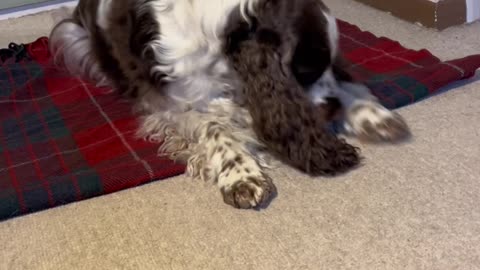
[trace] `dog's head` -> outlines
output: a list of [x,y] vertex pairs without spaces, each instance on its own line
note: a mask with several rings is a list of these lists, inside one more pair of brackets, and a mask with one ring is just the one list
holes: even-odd
[[318,0],[259,0],[252,14],[248,14],[248,19],[240,11],[232,14],[226,33],[227,37],[226,49],[227,53],[234,53],[239,47],[242,42],[253,39],[268,46],[276,47],[279,56],[282,60],[283,65],[291,71],[302,86],[308,86],[314,83],[332,63],[336,55],[336,26],[334,19],[328,14],[328,10],[322,2]]

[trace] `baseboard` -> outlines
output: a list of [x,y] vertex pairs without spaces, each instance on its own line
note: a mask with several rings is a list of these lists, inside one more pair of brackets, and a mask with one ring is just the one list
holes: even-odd
[[77,4],[78,0],[51,0],[53,1],[43,2],[45,3],[27,5],[15,8],[0,10],[0,20],[4,20],[8,19],[17,18],[42,12],[59,8],[59,7],[66,6],[71,7]]
[[[435,2],[428,0],[355,0],[384,11],[392,13],[393,15],[408,21],[421,24],[425,26],[442,30],[451,26],[467,23],[467,2],[464,0],[440,0]],[[473,0],[473,2],[478,2],[478,0]]]
[[[398,17],[415,23],[419,23],[425,26],[435,28],[441,30],[456,25],[473,22],[480,19],[480,0],[440,0],[436,2],[425,0],[355,0],[364,3],[384,11],[389,12]],[[55,9],[63,6],[74,7],[78,2],[78,0],[54,0],[43,3],[21,6],[22,7],[0,10],[0,20],[11,19]]]

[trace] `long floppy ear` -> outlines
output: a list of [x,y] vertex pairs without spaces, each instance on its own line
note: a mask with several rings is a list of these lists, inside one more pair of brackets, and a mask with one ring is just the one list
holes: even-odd
[[224,31],[225,38],[223,46],[223,50],[228,54],[237,53],[242,43],[253,38],[254,33],[256,32],[257,22],[255,17],[250,17],[248,22],[242,15],[240,9],[235,9],[229,16]]
[[297,29],[299,38],[298,45],[294,54],[291,68],[295,76],[301,85],[305,87],[310,85],[316,82],[324,72],[332,63],[332,56],[328,31],[328,22],[324,14],[324,10],[319,1],[313,1],[317,3],[309,3],[302,8],[301,16],[297,17]]
[[276,30],[271,29],[262,27],[263,28],[259,28],[255,34],[256,40],[258,43],[267,45],[271,48],[273,48],[279,58],[281,65],[281,69],[284,74],[288,76],[287,74],[291,74],[291,65],[293,58],[293,56],[296,50],[298,40],[297,36],[292,29],[285,29],[280,33]]

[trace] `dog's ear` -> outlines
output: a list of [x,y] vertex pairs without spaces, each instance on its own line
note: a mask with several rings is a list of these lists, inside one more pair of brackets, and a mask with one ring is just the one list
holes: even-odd
[[281,37],[276,31],[269,29],[265,28],[261,28],[259,29],[258,29],[255,35],[257,42],[276,48],[280,47],[282,43]]
[[282,72],[286,75],[292,72],[291,70],[291,66],[296,49],[298,40],[298,36],[293,29],[272,29],[264,27],[258,29],[256,33],[256,40],[259,44],[266,45],[275,52],[274,58],[275,57],[278,59],[281,66]]
[[305,87],[315,83],[329,66],[332,64],[332,57],[328,32],[328,23],[323,12],[325,8],[321,2],[316,0],[312,1],[308,0],[301,8],[300,15],[296,17],[296,29],[299,39],[293,59],[292,64],[292,69],[297,79],[301,85]]
[[249,39],[250,31],[248,25],[248,24],[239,22],[230,28],[226,34],[227,35],[226,40],[225,46],[225,50],[227,53],[231,53],[237,51],[239,47],[242,42]]
[[243,18],[239,10],[235,9],[229,16],[227,24],[225,27],[225,39],[224,50],[228,53],[232,53],[238,50],[242,42],[253,39],[257,28],[257,20],[253,17],[249,17],[247,22],[244,17]]

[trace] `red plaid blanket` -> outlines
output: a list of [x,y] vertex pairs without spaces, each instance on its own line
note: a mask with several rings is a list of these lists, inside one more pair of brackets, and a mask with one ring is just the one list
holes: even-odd
[[[137,124],[130,105],[105,89],[96,88],[52,66],[47,47],[48,39],[43,38],[24,46],[14,46],[8,50],[4,49],[0,69],[0,220],[133,187],[155,180],[163,179],[182,173],[185,166],[157,157],[157,146],[134,137]],[[394,108],[410,104],[431,95],[449,83],[471,77],[480,65],[480,54],[443,63],[426,50],[416,51],[406,49],[396,42],[386,38],[379,38],[345,22],[339,21],[341,36],[341,49],[350,63],[353,74],[367,83],[387,107]]]

